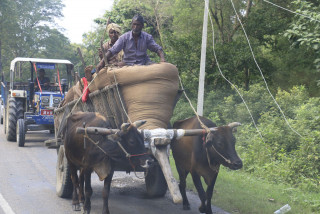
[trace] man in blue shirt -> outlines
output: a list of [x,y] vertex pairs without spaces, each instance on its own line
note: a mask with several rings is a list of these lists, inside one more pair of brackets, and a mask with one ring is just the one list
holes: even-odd
[[152,62],[147,54],[148,49],[158,54],[161,62],[165,62],[164,53],[161,46],[156,43],[151,35],[143,31],[142,30],[144,26],[144,21],[143,17],[139,15],[135,15],[132,20],[131,27],[132,31],[126,33],[119,37],[115,44],[107,51],[106,56],[108,60],[114,55],[118,53],[122,50],[124,51],[123,61],[122,65],[147,65],[152,64]]

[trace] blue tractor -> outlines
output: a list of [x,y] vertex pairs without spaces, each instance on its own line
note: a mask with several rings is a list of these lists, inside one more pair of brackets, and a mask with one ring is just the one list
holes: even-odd
[[[11,61],[10,70],[10,81],[8,82],[4,81],[4,75],[2,75],[1,90],[1,94],[4,106],[4,132],[8,141],[16,141],[19,147],[23,147],[25,143],[25,134],[29,131],[48,130],[52,133],[54,133],[54,116],[53,118],[54,109],[57,108],[64,97],[64,95],[72,85],[73,65],[70,61],[66,60],[51,59],[29,58],[22,58],[18,57]],[[48,76],[49,82],[43,83],[38,76],[40,70],[44,70]],[[26,72],[26,70],[30,70],[30,72]],[[27,73],[31,75],[26,75]]]

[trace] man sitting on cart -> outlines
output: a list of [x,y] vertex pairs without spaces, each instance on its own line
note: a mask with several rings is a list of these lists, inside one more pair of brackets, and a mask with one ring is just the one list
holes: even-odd
[[39,89],[39,84],[41,88],[42,89],[47,90],[49,88],[50,84],[50,79],[47,77],[45,77],[45,71],[42,67],[39,71],[39,75],[38,77],[34,79],[34,83],[35,91],[38,91]]
[[[107,27],[107,31],[109,35],[110,40],[107,42],[103,44],[104,51],[105,50],[107,50],[111,48],[116,42],[121,34],[121,27],[118,25],[114,23],[110,23]],[[119,64],[122,60],[123,56],[123,51],[120,51],[119,53],[112,56],[109,60],[108,64],[118,66],[118,62]],[[105,63],[103,57],[103,53],[100,47],[98,50],[99,51],[99,55],[100,61],[98,65],[96,70],[98,71],[105,67]]]
[[156,43],[151,35],[143,31],[142,30],[144,26],[144,18],[139,15],[135,15],[132,20],[131,27],[132,30],[126,33],[119,37],[115,44],[107,51],[106,56],[109,61],[113,55],[119,53],[122,49],[124,52],[123,62],[117,64],[120,66],[129,65],[149,65],[153,63],[147,54],[148,49],[158,54],[161,62],[165,62],[164,53],[161,46]]

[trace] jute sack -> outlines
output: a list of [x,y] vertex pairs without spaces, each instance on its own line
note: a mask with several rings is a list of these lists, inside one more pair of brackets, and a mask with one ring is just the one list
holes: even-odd
[[70,88],[65,96],[62,104],[60,105],[63,106],[72,101],[79,98],[80,96],[81,98],[83,88],[82,87],[80,84],[79,80],[74,86]]
[[147,123],[140,127],[149,129],[160,128],[167,128],[173,112],[173,106],[179,87],[178,71],[176,67],[169,63],[162,63],[158,64],[154,64],[146,66],[132,66],[115,69],[101,69],[98,76],[89,87],[90,91],[92,92],[98,89],[102,89],[107,85],[111,85],[117,82],[119,84],[124,102],[125,103],[128,115],[132,122],[139,120],[147,120]]

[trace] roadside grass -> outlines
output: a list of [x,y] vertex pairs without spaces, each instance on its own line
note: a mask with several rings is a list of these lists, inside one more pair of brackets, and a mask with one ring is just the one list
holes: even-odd
[[[265,181],[263,179],[259,179],[241,170],[235,171],[230,170],[224,167],[221,167],[214,190],[212,204],[232,214],[271,214],[278,209],[286,204],[291,205],[291,210],[287,214],[308,214],[319,213],[320,209],[319,205],[320,197],[319,193],[306,192],[296,188],[293,188],[285,184],[276,184]],[[178,176],[172,155],[170,157],[170,162],[173,173],[176,179],[179,180]],[[190,174],[187,179],[187,188],[196,192]],[[200,204],[200,199],[198,204],[192,204],[190,205],[198,207]],[[203,183],[204,188],[206,188],[204,181]]]

